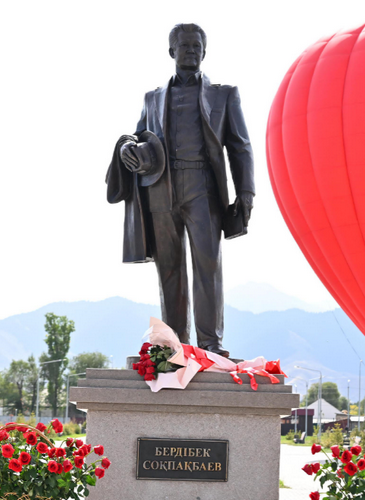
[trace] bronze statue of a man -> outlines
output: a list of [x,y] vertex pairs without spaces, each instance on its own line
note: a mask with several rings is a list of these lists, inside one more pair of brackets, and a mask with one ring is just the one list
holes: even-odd
[[109,202],[126,201],[124,241],[124,261],[131,262],[155,260],[159,278],[162,319],[176,332],[183,343],[189,343],[190,320],[185,241],[187,232],[191,250],[193,269],[193,307],[198,346],[206,350],[228,357],[230,353],[222,347],[224,309],[222,276],[221,235],[224,220],[229,206],[226,171],[223,147],[227,150],[231,172],[236,191],[235,212],[247,228],[255,194],[252,150],[240,104],[238,88],[227,85],[211,84],[208,78],[199,71],[206,52],[206,34],[197,24],[177,24],[169,35],[169,54],[175,60],[176,72],[166,85],[146,94],[142,113],[134,136],[122,136],[116,146],[107,177]]

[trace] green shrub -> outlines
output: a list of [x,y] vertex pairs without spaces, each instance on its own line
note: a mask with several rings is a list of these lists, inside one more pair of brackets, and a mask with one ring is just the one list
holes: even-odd
[[32,413],[30,417],[25,417],[23,414],[19,413],[16,419],[16,423],[25,423],[34,427],[37,425],[36,420],[34,413]]
[[74,422],[70,422],[68,423],[63,425],[63,435],[66,436],[76,434],[80,434],[80,428],[78,424]]

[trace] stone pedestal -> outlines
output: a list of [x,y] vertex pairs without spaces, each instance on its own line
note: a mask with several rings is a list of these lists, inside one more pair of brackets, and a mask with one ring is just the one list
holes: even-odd
[[[272,385],[266,377],[255,377],[259,385],[257,392],[251,389],[247,375],[240,375],[244,385],[237,385],[228,373],[198,373],[185,390],[162,390],[157,393],[152,393],[141,377],[134,370],[87,369],[87,378],[79,381],[79,387],[70,389],[70,401],[76,401],[79,409],[87,409],[87,442],[93,445],[104,444],[105,453],[113,464],[95,488],[90,488],[90,500],[132,500],[144,498],[157,500],[279,500],[280,415],[291,414],[291,408],[299,406],[299,395],[293,394],[291,386],[285,386],[283,376],[278,376],[281,384]],[[142,480],[136,478],[137,438],[168,438],[229,440],[228,482],[173,481],[167,480]]]

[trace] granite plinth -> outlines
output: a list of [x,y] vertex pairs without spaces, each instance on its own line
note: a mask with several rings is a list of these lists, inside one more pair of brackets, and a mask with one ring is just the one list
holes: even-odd
[[[291,408],[299,406],[299,395],[293,394],[290,386],[285,386],[283,376],[279,376],[280,383],[274,385],[265,377],[256,377],[259,386],[257,391],[251,390],[248,375],[240,374],[243,384],[238,386],[227,373],[198,373],[185,390],[163,390],[157,393],[152,393],[141,377],[134,370],[123,370],[87,369],[87,378],[78,382],[79,386],[70,389],[70,401],[77,401],[77,408],[88,410],[87,421],[87,443],[104,445],[106,454],[112,462],[112,466],[106,472],[105,478],[99,481],[96,488],[90,488],[90,500],[133,500],[147,497],[152,500],[279,500],[280,414],[291,414]],[[136,461],[137,441],[138,437],[229,440],[229,460],[228,481],[220,483],[213,482],[142,480],[136,480]]]

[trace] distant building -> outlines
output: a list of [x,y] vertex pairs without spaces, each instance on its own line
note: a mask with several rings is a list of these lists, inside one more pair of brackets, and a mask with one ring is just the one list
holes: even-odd
[[[323,425],[323,423],[332,422],[337,420],[336,415],[341,413],[340,410],[335,407],[322,398],[321,401],[321,421]],[[313,421],[316,425],[318,422],[318,400],[307,406],[309,411],[309,409],[315,410],[314,411]]]
[[[305,431],[306,409],[304,408],[296,408],[298,409],[293,409],[291,415],[286,415],[281,416],[281,435],[287,435],[290,430],[295,430],[295,421],[297,425],[297,433],[300,434]],[[308,408],[307,413],[307,436],[313,436],[313,420],[314,410]]]

